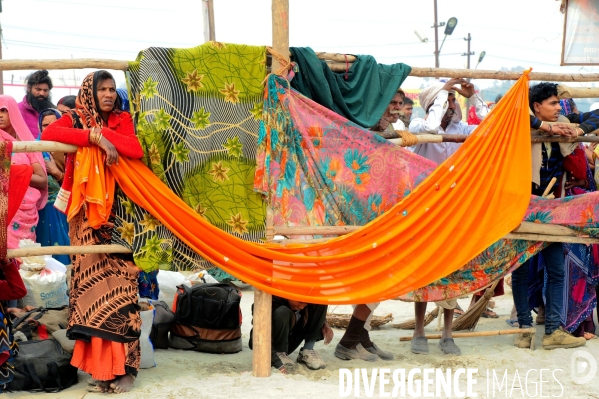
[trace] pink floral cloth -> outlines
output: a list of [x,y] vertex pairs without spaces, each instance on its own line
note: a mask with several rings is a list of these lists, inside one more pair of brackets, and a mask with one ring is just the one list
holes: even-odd
[[[264,108],[265,123],[261,124],[258,140],[257,166],[254,182],[254,189],[265,194],[274,211],[274,225],[283,226],[363,225],[382,214],[411,192],[436,166],[433,162],[392,144],[379,136],[360,127],[287,87],[284,79],[277,79],[277,84],[268,86]],[[541,242],[502,239],[492,245],[457,271],[424,287],[402,296],[402,300],[419,301],[435,301],[455,298],[481,289],[510,272],[543,248],[545,244]],[[550,200],[533,196],[524,220],[537,223],[558,224],[579,230],[584,234],[599,236],[599,192],[579,196]]]

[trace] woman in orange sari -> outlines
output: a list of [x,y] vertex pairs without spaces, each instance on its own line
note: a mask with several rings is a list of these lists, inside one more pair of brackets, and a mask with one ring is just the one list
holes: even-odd
[[[91,254],[74,256],[71,284],[69,321],[67,335],[77,340],[71,363],[99,382],[92,390],[119,393],[129,391],[132,387],[139,367],[140,355],[139,339],[141,322],[139,315],[137,278],[139,270],[134,264],[130,255],[110,254]],[[108,177],[110,166],[118,162],[119,156],[142,158],[143,151],[136,137],[131,116],[126,112],[121,112],[114,79],[107,71],[97,71],[86,76],[77,97],[75,109],[66,112],[63,117],[44,130],[42,139],[62,142],[83,147],[97,146],[102,151],[105,165],[96,165],[96,175],[99,167]],[[84,202],[75,214],[68,212],[72,200],[69,195],[78,191],[77,184],[82,184],[82,180],[73,180],[77,170],[85,161],[71,154],[67,156],[64,182],[54,205],[69,215],[69,229],[71,245],[78,246],[110,243],[114,224],[114,213],[110,211],[106,221],[98,228],[92,228],[87,217],[93,204]]]

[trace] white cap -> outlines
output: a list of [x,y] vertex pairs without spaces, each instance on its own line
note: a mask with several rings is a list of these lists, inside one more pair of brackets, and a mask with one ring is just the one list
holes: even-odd
[[593,103],[590,107],[590,111],[594,111],[599,109],[599,102],[597,102]]

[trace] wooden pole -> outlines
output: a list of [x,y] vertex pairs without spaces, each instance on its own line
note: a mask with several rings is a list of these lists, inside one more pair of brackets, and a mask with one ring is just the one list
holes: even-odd
[[112,244],[110,245],[99,245],[77,246],[58,246],[36,247],[27,248],[9,249],[7,251],[7,258],[13,258],[31,256],[56,255],[94,254],[123,253],[132,253],[133,251],[121,245]]
[[48,69],[54,70],[71,69],[83,69],[88,68],[97,69],[128,70],[128,61],[105,59],[57,59],[43,60],[35,59],[25,60],[19,59],[17,60],[0,60],[0,70],[25,70]]
[[[588,135],[576,137],[569,137],[556,135],[552,136],[531,135],[531,143],[548,142],[599,142],[599,136]],[[445,142],[462,143],[466,141],[469,136],[463,135],[437,134],[417,134],[416,136],[419,144],[428,143],[438,143]],[[402,145],[402,140],[397,132],[378,132],[376,133],[398,145]],[[599,133],[599,130],[595,130],[589,134],[595,134]],[[571,126],[576,124],[567,124]]]
[[[254,288],[254,301],[253,364],[252,369],[254,377],[269,377],[271,373],[271,345],[272,323],[272,295]],[[289,0],[272,0],[272,47],[275,52],[282,54],[287,55],[289,47]],[[267,205],[267,233],[269,232],[269,228],[273,225],[271,208]],[[272,70],[277,71],[281,66],[277,59],[273,57],[272,64]],[[273,239],[270,234],[266,237],[267,241]]]
[[[36,59],[24,60],[0,60],[0,70],[24,70],[47,69],[59,70],[64,69],[81,69],[88,68],[97,69],[128,70],[128,61],[105,59],[65,59],[43,60]],[[438,77],[476,79],[517,80],[522,74],[518,72],[513,72],[486,70],[452,69],[444,68],[429,68],[413,67],[410,76],[419,77]],[[570,73],[560,73],[530,72],[531,80],[561,82],[599,82],[599,73],[586,74]],[[326,63],[332,71],[339,72],[346,72],[345,54],[320,53],[318,57],[329,56],[339,61]],[[347,61],[352,64],[356,56],[347,55]],[[280,54],[286,54],[283,49]]]
[[203,0],[204,28],[204,41],[215,41],[214,11],[214,7],[213,0]]
[[[491,331],[479,331],[475,332],[453,333],[451,338],[460,338],[477,337],[486,336],[509,335],[516,334],[529,333],[536,334],[536,328],[530,327],[532,328],[518,329],[499,330]],[[428,339],[441,339],[442,334],[428,334],[424,336]],[[411,336],[404,337],[400,337],[400,342],[411,341],[413,337]]]
[[558,94],[559,99],[569,98],[594,98],[599,97],[599,87],[577,87],[573,88],[566,85],[561,84],[557,86]]

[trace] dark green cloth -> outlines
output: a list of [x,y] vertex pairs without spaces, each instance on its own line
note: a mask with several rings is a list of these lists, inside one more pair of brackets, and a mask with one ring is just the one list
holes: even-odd
[[324,61],[318,59],[314,51],[308,47],[303,48],[293,47],[290,49],[293,59],[297,63],[298,70],[295,76],[291,81],[291,87],[311,99],[363,127],[368,128],[375,126],[379,121],[397,90],[411,71],[411,67],[402,63],[390,65],[377,64],[374,57],[366,55],[359,55],[347,73],[347,81],[345,72],[339,73],[331,71]]

